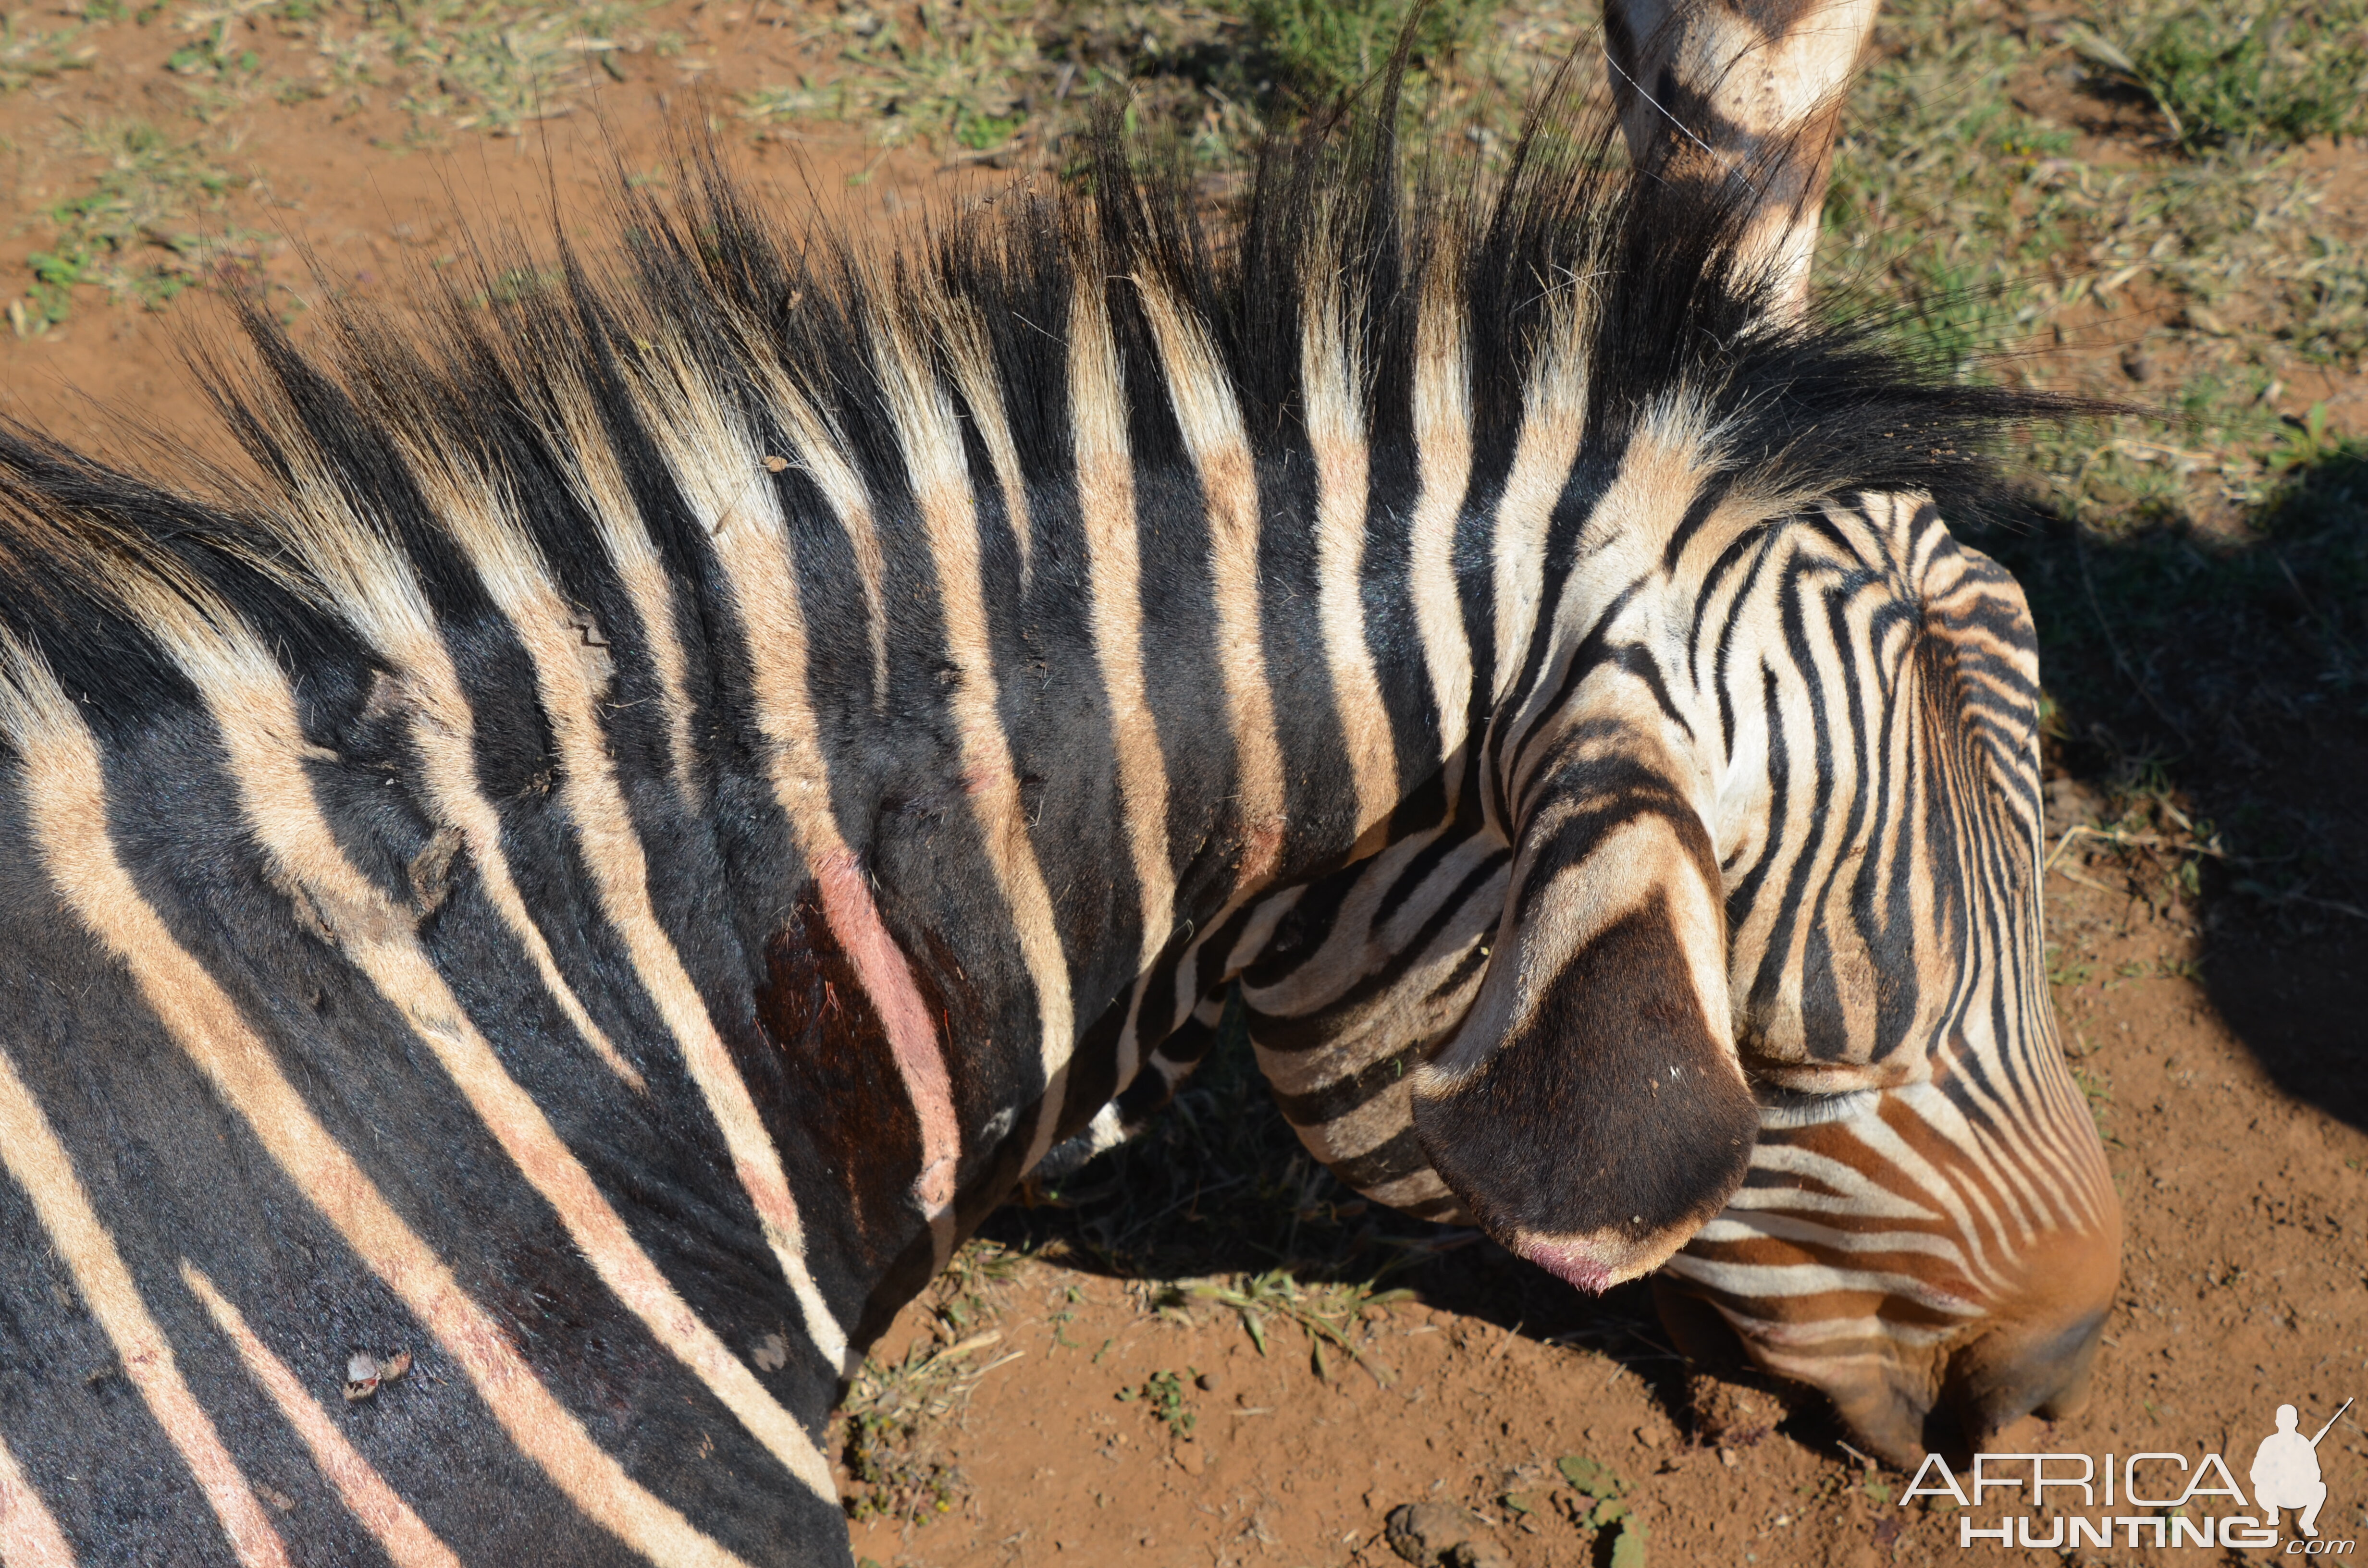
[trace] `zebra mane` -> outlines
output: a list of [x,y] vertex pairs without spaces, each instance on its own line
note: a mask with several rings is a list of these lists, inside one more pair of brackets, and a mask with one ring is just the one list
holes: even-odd
[[[1146,154],[1106,111],[1091,134],[1085,177],[1049,196],[1017,186],[891,248],[759,203],[707,141],[681,152],[671,197],[621,187],[612,206],[612,251],[594,258],[562,242],[539,260],[511,244],[480,245],[416,323],[347,301],[327,304],[322,346],[301,349],[256,297],[233,299],[244,350],[200,352],[197,370],[256,472],[155,477],[91,460],[21,426],[0,426],[0,637],[42,660],[101,725],[131,721],[188,693],[142,628],[162,597],[239,619],[320,698],[351,711],[381,658],[357,627],[390,592],[497,667],[509,660],[484,583],[485,557],[527,543],[586,616],[586,639],[619,621],[616,521],[637,515],[657,560],[694,603],[711,573],[677,460],[655,436],[686,398],[756,447],[800,551],[871,584],[915,517],[911,454],[899,446],[898,397],[947,395],[963,416],[961,460],[982,504],[984,554],[1028,578],[1082,581],[1086,562],[1021,529],[1022,496],[1077,483],[1072,307],[1085,290],[1104,302],[1124,428],[1138,491],[1189,486],[1191,401],[1218,384],[1233,397],[1268,495],[1312,494],[1307,336],[1336,316],[1380,506],[1403,511],[1416,489],[1418,317],[1427,290],[1458,301],[1470,371],[1474,501],[1503,487],[1523,414],[1564,377],[1584,389],[1579,473],[1614,464],[1631,432],[1680,403],[1712,435],[1713,461],[1759,494],[1796,498],[1857,489],[1979,494],[1996,483],[1979,453],[2001,421],[2070,411],[2044,395],[1954,383],[1885,343],[1881,323],[1771,313],[1771,280],[1734,260],[1750,186],[1664,187],[1619,165],[1607,121],[1573,120],[1560,88],[1541,98],[1499,173],[1485,176],[1476,152],[1402,153],[1394,85],[1268,142],[1237,211],[1208,213],[1180,157]],[[531,778],[541,729],[529,711],[512,737],[483,728],[480,745],[518,749],[505,773]],[[1178,369],[1158,342],[1163,310],[1201,357]],[[854,493],[873,531],[837,526]],[[875,644],[900,611],[870,604]]]

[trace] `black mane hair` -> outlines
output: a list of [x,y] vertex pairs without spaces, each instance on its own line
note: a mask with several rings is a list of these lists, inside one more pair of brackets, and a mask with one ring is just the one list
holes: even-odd
[[[712,139],[693,139],[677,155],[677,198],[621,189],[612,208],[616,254],[595,261],[562,242],[540,261],[513,244],[476,245],[415,329],[363,304],[330,302],[320,345],[302,349],[256,296],[232,296],[245,352],[201,350],[199,374],[256,472],[236,480],[208,471],[198,487],[88,459],[21,425],[0,426],[0,625],[109,722],[142,712],[180,686],[107,592],[113,573],[155,571],[195,581],[264,631],[292,668],[362,668],[370,664],[273,526],[301,484],[327,483],[402,550],[457,638],[494,621],[466,559],[409,471],[396,437],[464,453],[490,472],[564,583],[597,616],[612,591],[556,461],[558,386],[588,395],[657,545],[695,601],[709,572],[692,525],[643,426],[628,366],[663,335],[767,430],[761,368],[798,385],[840,437],[889,527],[911,509],[871,336],[883,320],[928,325],[951,301],[983,322],[1020,465],[1031,487],[1071,483],[1064,314],[1078,277],[1099,273],[1122,368],[1135,465],[1153,477],[1186,461],[1137,290],[1154,278],[1200,316],[1229,374],[1260,462],[1288,467],[1304,448],[1297,341],[1310,270],[1337,268],[1354,318],[1376,482],[1412,483],[1409,389],[1418,299],[1443,268],[1462,293],[1472,358],[1476,499],[1502,482],[1534,363],[1562,296],[1588,296],[1588,418],[1579,462],[1612,462],[1641,414],[1677,388],[1704,396],[1719,426],[1719,462],[1773,492],[1930,489],[1964,505],[1999,489],[1987,452],[2005,423],[2082,412],[2070,399],[1960,381],[1908,356],[1883,319],[1772,315],[1773,280],[1736,258],[1751,187],[1667,187],[1621,165],[1609,119],[1572,114],[1565,71],[1531,109],[1499,173],[1486,176],[1474,151],[1435,155],[1407,177],[1394,72],[1365,102],[1339,104],[1259,148],[1246,200],[1231,217],[1202,211],[1182,156],[1148,154],[1124,134],[1115,105],[1094,122],[1086,179],[1053,196],[1016,187],[890,251],[818,222],[789,222],[734,177]],[[844,549],[794,469],[780,477],[802,549]],[[983,506],[994,506],[984,457],[973,444]],[[1072,581],[1084,562],[1052,559],[1042,568]]]

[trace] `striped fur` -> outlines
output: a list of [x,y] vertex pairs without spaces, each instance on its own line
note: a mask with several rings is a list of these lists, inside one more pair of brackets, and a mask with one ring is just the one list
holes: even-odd
[[[0,440],[0,1305],[13,1374],[0,1388],[0,1540],[10,1562],[845,1562],[846,1540],[816,1441],[850,1358],[1045,1151],[1213,1022],[1205,998],[1240,978],[1277,1085],[1354,1181],[1419,1212],[1458,1208],[1587,1289],[1648,1269],[1746,1193],[1764,1119],[1751,1083],[1911,1095],[1979,1076],[2002,1153],[1981,1173],[1987,1281],[2057,1202],[2044,1083],[1991,1076],[1984,1042],[1932,1059],[1918,1028],[2032,1005],[2028,971],[1986,971],[1905,1016],[1794,981],[1850,971],[1780,917],[1842,929],[1824,892],[1734,900],[1732,879],[1781,862],[1740,757],[1772,730],[1715,710],[1758,666],[1691,660],[1714,597],[1759,560],[1830,560],[1851,540],[1902,670],[1929,675],[1947,638],[1908,609],[1953,549],[1918,494],[1979,477],[1965,445],[2027,400],[1929,383],[1850,331],[1792,322],[1781,275],[1743,248],[1751,206],[1605,174],[1600,145],[1534,137],[1493,189],[1462,176],[1403,199],[1386,105],[1273,152],[1236,233],[1204,233],[1175,173],[1137,169],[1106,130],[1093,200],[1012,201],[897,259],[779,232],[696,157],[677,209],[631,199],[623,262],[498,306],[451,301],[424,335],[344,315],[311,358],[250,313],[251,358],[214,372],[253,475],[176,490],[15,433]],[[1951,761],[1965,794],[2029,829],[2019,732],[1951,726],[2029,675],[2021,644],[1950,689],[1867,696],[1831,729]],[[355,1351],[415,1358],[362,1404],[328,1401]],[[1920,846],[1899,875],[1950,897]]]

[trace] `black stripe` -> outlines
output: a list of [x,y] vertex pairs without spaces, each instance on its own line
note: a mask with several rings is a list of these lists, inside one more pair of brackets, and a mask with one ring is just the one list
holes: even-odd
[[1379,1057],[1350,1074],[1301,1094],[1275,1093],[1274,1100],[1287,1121],[1299,1128],[1319,1127],[1361,1108],[1402,1080],[1418,1063],[1419,1049],[1411,1046],[1392,1054]]
[[1429,1160],[1419,1146],[1414,1129],[1409,1125],[1382,1144],[1361,1154],[1330,1165],[1331,1174],[1345,1185],[1360,1191],[1383,1186],[1428,1167]]

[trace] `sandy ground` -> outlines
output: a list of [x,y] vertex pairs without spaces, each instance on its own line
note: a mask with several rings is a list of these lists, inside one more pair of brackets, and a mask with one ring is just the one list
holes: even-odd
[[[876,1352],[946,1371],[936,1416],[910,1438],[946,1479],[946,1508],[918,1524],[877,1517],[851,1526],[858,1556],[887,1567],[1076,1563],[1330,1565],[1397,1562],[1383,1535],[1391,1510],[1421,1500],[1460,1505],[1521,1566],[1630,1562],[1640,1540],[1656,1561],[1816,1564],[1987,1561],[1996,1548],[1961,1549],[1953,1512],[1900,1501],[1906,1480],[1861,1466],[1816,1403],[1700,1384],[1664,1349],[1643,1287],[1590,1306],[1484,1243],[1452,1248],[1399,1279],[1415,1298],[1365,1308],[1349,1338],[1320,1360],[1299,1331],[1269,1325],[1263,1353],[1236,1312],[1213,1303],[1156,1309],[1161,1282],[1114,1277],[1075,1260],[1029,1259],[973,1288],[960,1327],[938,1293],[907,1310]],[[2123,1281],[2088,1414],[2024,1436],[2027,1448],[2071,1452],[2221,1451],[2240,1476],[2277,1403],[2296,1403],[2310,1426],[2368,1386],[2368,921],[2269,922],[2214,894],[2167,900],[2116,859],[2072,851],[2050,876],[2050,935],[2065,953],[2056,999],[2076,1063],[2092,1086],[2129,1227]],[[662,170],[665,116],[684,111],[689,82],[720,97],[800,63],[798,30],[744,10],[675,5],[663,12],[703,72],[636,57],[585,112],[514,141],[456,138],[449,153],[391,146],[392,117],[318,103],[259,117],[234,160],[257,178],[215,220],[278,236],[258,266],[296,307],[331,289],[396,298],[460,251],[459,211],[471,221],[593,236],[612,169]],[[154,314],[85,295],[65,325],[29,339],[0,334],[0,407],[85,446],[222,449],[176,361],[188,332],[216,316],[199,297]],[[161,31],[82,72],[0,98],[12,165],[0,166],[0,274],[13,294],[47,232],[31,217],[70,187],[72,126],[125,113],[166,114],[162,60],[185,40]],[[756,176],[868,222],[977,193],[993,177],[907,151],[880,158],[848,130],[756,141],[746,153]],[[2272,787],[2303,790],[2358,845],[2367,752],[2357,728],[2290,729],[2244,764]],[[2368,1531],[2368,1436],[2348,1416],[2323,1445],[2329,1539]],[[1598,1531],[1570,1468],[1630,1506],[1633,1524]]]

